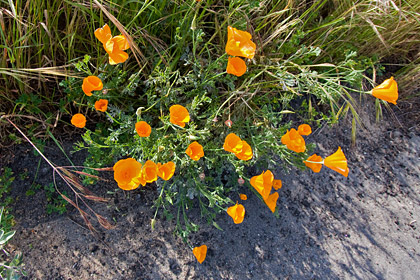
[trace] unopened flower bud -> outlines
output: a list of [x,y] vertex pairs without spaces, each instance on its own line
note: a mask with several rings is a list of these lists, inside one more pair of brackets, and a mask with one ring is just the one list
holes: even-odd
[[225,125],[229,127],[230,129],[233,123],[230,119],[229,119],[225,121]]
[[200,173],[199,176],[200,180],[203,181],[204,181],[206,176],[205,177],[205,173]]
[[139,107],[136,111],[136,115],[139,117],[141,117],[142,108],[143,109],[145,108],[143,107]]
[[238,180],[238,184],[241,186],[245,183],[244,179],[240,177]]
[[191,135],[190,134],[187,138],[192,141],[198,140],[199,138],[199,137]]
[[212,121],[216,123],[217,121],[218,123],[218,118],[216,116]]
[[151,221],[151,227],[152,231],[153,231],[155,227],[156,221],[157,220],[153,219]]
[[158,152],[161,152],[165,150],[165,147],[163,146],[159,146],[158,148]]

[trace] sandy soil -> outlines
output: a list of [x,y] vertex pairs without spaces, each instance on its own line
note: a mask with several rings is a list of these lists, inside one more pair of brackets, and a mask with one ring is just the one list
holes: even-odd
[[[306,140],[318,144],[315,152],[326,156],[336,151],[339,143],[349,162],[350,172],[348,179],[324,167],[321,173],[278,167],[274,174],[284,182],[278,203],[280,218],[275,218],[266,206],[246,186],[242,189],[249,199],[243,203],[246,209],[246,216],[243,224],[235,225],[227,214],[218,215],[217,220],[223,231],[208,225],[200,218],[198,209],[189,209],[193,220],[201,225],[199,232],[190,235],[189,244],[183,243],[181,239],[173,234],[174,224],[159,216],[155,230],[151,232],[150,221],[155,211],[150,208],[156,193],[152,190],[140,190],[129,193],[118,191],[112,195],[105,192],[115,190],[116,184],[112,181],[95,185],[90,189],[111,199],[110,204],[93,204],[98,212],[115,221],[116,229],[107,231],[101,230],[96,238],[86,229],[78,213],[70,205],[65,215],[47,215],[45,211],[46,201],[42,191],[28,197],[25,193],[33,180],[38,161],[29,146],[14,147],[13,156],[7,159],[15,175],[27,172],[27,177],[23,179],[15,178],[13,194],[16,198],[15,213],[17,232],[11,244],[11,250],[22,252],[29,279],[420,279],[420,131],[396,126],[389,119],[377,125],[368,116],[363,119],[367,130],[359,130],[357,145],[352,147],[350,141],[350,126],[345,122],[332,128],[326,127],[317,130]],[[209,249],[206,260],[200,265],[195,259],[189,246],[196,246],[206,243]],[[57,164],[68,164],[62,153],[53,144],[44,151]],[[52,179],[52,170],[42,162],[37,180],[41,184],[48,184]],[[83,153],[75,153],[70,156],[77,165],[83,162]],[[71,151],[71,143],[63,143],[66,150]]]

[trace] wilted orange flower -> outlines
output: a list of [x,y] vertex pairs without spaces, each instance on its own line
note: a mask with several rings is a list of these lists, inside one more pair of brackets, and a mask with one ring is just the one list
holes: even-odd
[[207,246],[205,245],[203,245],[199,247],[195,247],[193,250],[193,253],[197,260],[200,264],[205,260],[207,251]]
[[307,124],[303,124],[298,127],[298,132],[300,135],[304,135],[306,136],[311,134],[312,132],[312,131],[311,127]]
[[372,95],[377,98],[381,99],[394,104],[396,105],[396,102],[398,98],[398,87],[397,83],[392,76],[391,78],[387,79],[382,83],[374,88],[372,91]]
[[239,196],[241,200],[245,200],[243,201],[247,200],[247,195],[243,194],[240,194]]
[[180,105],[177,104],[170,107],[170,122],[181,127],[185,127],[185,123],[189,122],[190,120],[189,112],[188,111],[184,106]]
[[105,99],[101,99],[95,102],[95,109],[98,111],[105,112],[107,110],[108,100]]
[[166,181],[170,179],[174,175],[175,169],[176,166],[174,162],[170,161],[164,164],[158,163],[157,166],[158,171],[157,175],[161,178]]
[[287,146],[287,148],[298,153],[303,152],[304,152],[306,148],[304,139],[303,138],[293,127],[290,131],[288,130],[286,134],[282,136],[281,141],[283,144]]
[[305,162],[304,160],[305,165],[310,168],[313,172],[317,173],[320,172],[320,171],[322,167],[322,161],[323,163],[322,157],[319,156],[315,154],[311,155]]
[[228,25],[228,38],[225,50],[226,50],[226,53],[232,56],[238,56],[245,57],[250,59],[254,58],[256,47],[255,43],[251,41],[252,37],[251,34],[245,31],[238,30]]
[[279,190],[282,186],[282,181],[279,179],[274,179],[273,182],[273,187],[275,190]]
[[110,27],[106,24],[101,28],[99,28],[95,30],[94,34],[97,39],[102,43],[104,44],[109,40],[112,38]]
[[272,185],[273,187],[274,176],[270,170],[268,170],[265,172],[263,171],[260,175],[252,177],[250,181],[250,183],[257,191],[262,197],[265,201],[267,199],[271,191]]
[[243,75],[246,72],[247,68],[245,61],[238,57],[229,57],[228,60],[228,62],[226,70],[228,74],[232,74],[239,77]]
[[341,149],[341,147],[339,147],[337,151],[333,154],[329,156],[324,159],[324,165],[329,168],[341,174],[346,177],[348,176],[349,170],[347,164],[347,160],[344,154]]
[[235,133],[231,133],[226,136],[223,148],[227,151],[230,152],[234,153],[238,153],[242,151],[243,143],[241,139]]
[[114,178],[120,188],[124,190],[131,190],[135,189],[139,186],[142,167],[142,165],[133,158],[128,158],[126,159],[120,160],[113,166],[114,174]]
[[236,153],[235,154],[236,157],[242,160],[246,160],[244,161],[250,160],[253,156],[253,152],[251,147],[247,142],[243,140],[242,143],[242,149],[240,152]]
[[71,123],[75,126],[79,128],[81,128],[85,127],[86,123],[86,117],[83,115],[79,113],[78,113],[72,116]]
[[202,145],[201,145],[196,141],[195,141],[189,145],[186,151],[185,151],[188,156],[190,156],[191,159],[197,161],[202,157],[204,156],[204,153]]
[[128,49],[129,45],[126,39],[123,35],[119,35],[114,37],[113,37],[109,40],[103,45],[105,49],[109,56],[109,64],[114,65],[116,64],[125,62],[128,58],[128,54],[124,51]]
[[147,122],[143,121],[140,121],[135,124],[135,128],[137,133],[140,137],[148,137],[151,133],[151,127]]
[[243,222],[245,214],[245,209],[243,205],[236,203],[236,205],[229,207],[227,210],[228,215],[232,218],[235,224],[239,224]]
[[279,197],[279,194],[277,192],[273,192],[275,193],[269,195],[267,199],[264,200],[266,204],[273,213],[275,212],[276,204]]
[[101,80],[98,77],[94,76],[89,76],[85,78],[84,78],[83,82],[82,87],[83,92],[88,96],[90,96],[92,95],[92,91],[101,90],[103,89],[103,84]]

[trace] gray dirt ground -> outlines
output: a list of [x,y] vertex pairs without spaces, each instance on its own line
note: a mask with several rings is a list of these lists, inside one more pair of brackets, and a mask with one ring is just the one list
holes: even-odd
[[[69,206],[68,214],[47,216],[45,212],[45,196],[40,192],[28,198],[25,193],[33,179],[38,160],[27,145],[14,148],[14,157],[7,160],[16,175],[27,170],[28,178],[14,181],[16,233],[11,245],[12,251],[22,251],[28,279],[414,279],[420,279],[420,131],[399,127],[389,120],[376,124],[365,117],[366,130],[359,129],[358,141],[355,147],[350,146],[350,126],[345,122],[332,128],[325,127],[314,132],[306,141],[317,143],[316,154],[328,155],[336,151],[339,142],[349,162],[350,172],[348,179],[324,167],[318,175],[309,170],[301,171],[291,166],[287,172],[279,167],[273,174],[284,181],[278,204],[280,218],[275,218],[269,210],[246,186],[242,191],[249,196],[243,204],[247,210],[243,224],[235,225],[227,214],[218,215],[217,220],[223,231],[207,225],[199,218],[198,209],[189,209],[194,220],[201,225],[199,232],[191,234],[189,241],[192,246],[207,244],[209,249],[206,260],[200,265],[195,259],[189,247],[178,237],[173,235],[174,224],[159,217],[155,230],[151,232],[150,221],[155,211],[150,209],[155,193],[151,190],[133,192],[129,194],[119,191],[114,195],[105,195],[106,191],[117,188],[114,182],[100,183],[90,189],[111,198],[109,205],[93,204],[94,208],[104,216],[115,219],[117,228],[109,231],[100,230],[98,240],[86,229],[77,212]],[[46,154],[57,164],[67,164],[58,148],[46,148]],[[52,180],[52,171],[42,162],[38,179],[42,185]],[[83,162],[83,153],[75,153],[70,156],[78,163]],[[67,151],[71,151],[71,144],[64,144]]]

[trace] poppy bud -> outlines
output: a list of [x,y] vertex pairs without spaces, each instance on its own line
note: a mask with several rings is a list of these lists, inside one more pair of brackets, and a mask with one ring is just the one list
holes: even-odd
[[230,119],[229,119],[225,121],[225,125],[229,127],[230,129],[233,123]]
[[241,186],[245,183],[244,179],[240,177],[238,180],[238,184]]

